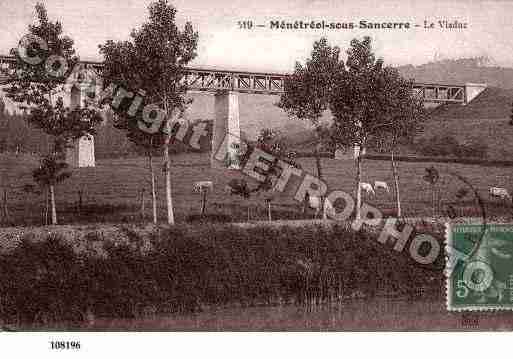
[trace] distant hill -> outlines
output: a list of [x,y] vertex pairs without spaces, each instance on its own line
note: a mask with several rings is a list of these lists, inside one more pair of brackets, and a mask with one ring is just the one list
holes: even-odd
[[428,82],[452,84],[477,83],[485,83],[489,86],[507,89],[513,88],[513,68],[509,68],[493,66],[484,66],[481,58],[466,58],[468,59],[446,60],[431,62],[417,66],[409,65],[397,67],[399,71],[405,78],[412,79],[418,82]]

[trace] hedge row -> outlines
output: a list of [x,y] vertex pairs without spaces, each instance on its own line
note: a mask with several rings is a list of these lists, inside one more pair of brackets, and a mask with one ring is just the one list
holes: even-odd
[[[468,157],[468,158],[455,157],[433,156],[423,156],[410,155],[406,156],[394,156],[395,161],[402,162],[409,162],[432,163],[450,163],[463,164],[496,167],[513,167],[513,161],[507,160],[487,160],[485,159]],[[362,157],[371,160],[390,161],[391,156],[387,154],[367,154]]]
[[466,142],[460,143],[454,136],[448,135],[444,135],[438,136],[436,135],[429,138],[422,138],[417,141],[414,146],[422,155],[431,156],[437,156],[448,157],[450,156],[460,158],[471,158],[469,157],[485,159],[487,157],[489,148],[487,144],[481,140],[477,139],[473,139]]
[[[408,155],[397,155],[394,157],[395,161],[402,162],[439,163],[452,163],[484,166],[497,167],[513,167],[513,161],[509,160],[498,160],[484,159],[481,157],[473,157],[471,152],[468,157],[442,156],[443,155],[430,156]],[[391,159],[391,154],[383,154],[373,153],[363,155],[362,157],[369,160],[390,161]],[[298,158],[309,158],[314,157],[313,153],[302,152],[297,154]],[[334,155],[331,153],[321,153],[319,157],[333,159]]]
[[[103,239],[103,256],[87,252],[78,254],[63,240],[54,236],[39,241],[24,240],[12,251],[0,257],[0,320],[12,323],[43,323],[55,321],[82,321],[88,316],[118,318],[136,317],[150,311],[161,313],[199,311],[211,307],[234,305],[242,306],[287,304],[308,305],[344,300],[349,298],[385,295],[401,298],[432,294],[440,297],[443,286],[442,262],[426,267],[417,264],[408,257],[407,250],[400,254],[392,250],[391,246],[380,244],[369,234],[351,231],[341,226],[325,227],[279,228],[260,227],[247,229],[231,226],[199,226],[193,233],[180,226],[156,232],[148,240],[134,237],[129,244],[119,244]],[[89,241],[101,240],[88,237]]]

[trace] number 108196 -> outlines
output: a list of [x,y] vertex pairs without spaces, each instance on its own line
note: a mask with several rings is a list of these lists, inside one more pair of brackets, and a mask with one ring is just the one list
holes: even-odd
[[51,347],[51,349],[56,350],[77,350],[81,348],[80,343],[79,341],[50,341]]

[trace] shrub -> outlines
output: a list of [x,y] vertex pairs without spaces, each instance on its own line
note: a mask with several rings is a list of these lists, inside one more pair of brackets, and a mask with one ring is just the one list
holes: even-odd
[[486,158],[487,156],[488,150],[488,146],[486,143],[478,141],[479,140],[473,140],[468,142],[461,145],[460,148],[460,157],[465,157]]
[[418,142],[418,146],[419,150],[423,155],[428,156],[458,156],[459,152],[459,144],[455,138],[451,136],[434,136],[429,139],[423,139]]
[[11,253],[0,258],[0,269],[2,273],[0,281],[1,305],[1,318],[7,321],[28,322],[44,324],[49,321],[56,320],[76,321],[81,319],[81,314],[85,309],[85,292],[82,286],[82,268],[71,246],[67,245],[58,237],[52,236],[41,242],[25,240]]
[[[51,237],[39,242],[23,241],[13,252],[0,256],[0,290],[1,296],[0,319],[8,322],[19,321],[32,325],[39,322],[74,322],[82,320],[86,312],[91,311],[97,316],[113,318],[140,316],[140,308],[150,306],[164,312],[195,312],[211,306],[272,304],[286,302],[300,305],[314,302],[321,303],[352,298],[356,293],[360,296],[390,295],[408,298],[417,295],[417,288],[429,288],[424,295],[441,295],[443,286],[443,256],[432,266],[422,266],[415,263],[406,252],[398,253],[391,248],[376,241],[374,236],[365,232],[353,232],[343,226],[335,226],[329,229],[320,226],[302,227],[258,227],[246,228],[217,224],[213,225],[178,226],[167,229],[159,229],[159,236],[152,237],[150,249],[143,251],[141,246],[115,243],[108,240],[105,245],[106,256],[95,256],[91,253],[78,255],[62,239]],[[130,243],[144,242],[132,239]]]
[[461,158],[466,157],[484,158],[487,156],[488,146],[484,143],[477,140],[472,140],[462,144],[458,142],[456,138],[448,135],[442,136],[434,136],[428,139],[423,138],[418,141],[415,145],[416,150],[425,156],[432,156],[455,157]]

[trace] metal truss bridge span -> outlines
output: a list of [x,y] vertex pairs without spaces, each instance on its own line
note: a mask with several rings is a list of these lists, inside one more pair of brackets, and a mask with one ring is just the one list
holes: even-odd
[[[274,95],[278,95],[284,92],[284,84],[287,74],[252,72],[246,72],[226,70],[217,70],[187,67],[182,80],[191,91],[232,91],[244,93],[248,93]],[[464,104],[469,101],[466,92],[466,85],[457,85],[426,83],[414,83],[411,90],[426,103],[457,103]],[[0,84],[6,82],[8,77],[9,72],[13,70],[16,61],[13,56],[0,56]],[[82,61],[81,63],[85,68],[94,70],[101,75],[101,70],[104,65],[100,62]]]

